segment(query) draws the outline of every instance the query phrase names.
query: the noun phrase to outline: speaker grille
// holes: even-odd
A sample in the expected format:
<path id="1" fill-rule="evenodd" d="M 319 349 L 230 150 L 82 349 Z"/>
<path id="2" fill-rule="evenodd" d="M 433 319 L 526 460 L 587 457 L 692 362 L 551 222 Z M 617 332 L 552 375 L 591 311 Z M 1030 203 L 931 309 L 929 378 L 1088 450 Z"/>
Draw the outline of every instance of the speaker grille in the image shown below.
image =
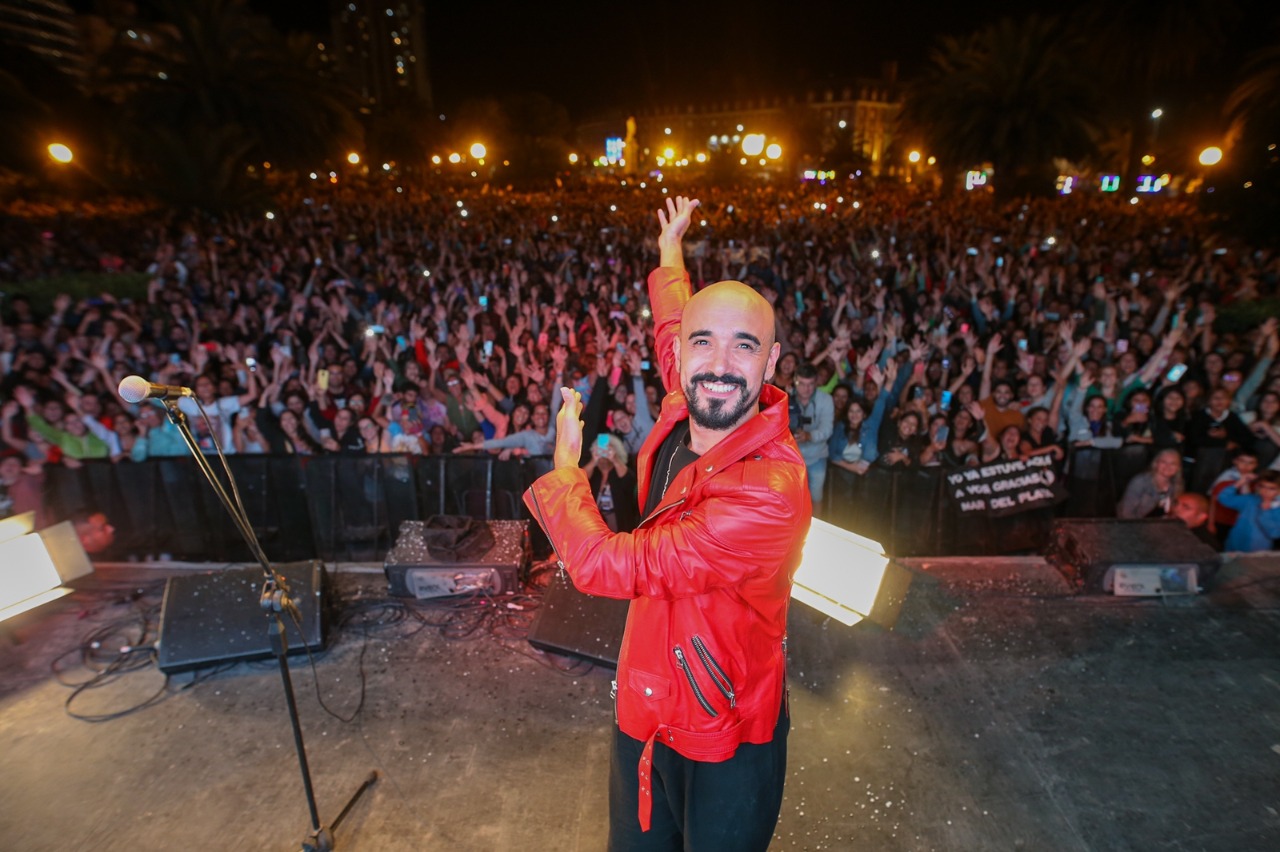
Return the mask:
<path id="1" fill-rule="evenodd" d="M 158 667 L 166 674 L 226 663 L 262 659 L 272 657 L 268 631 L 268 620 L 258 605 L 264 577 L 262 570 L 255 567 L 208 574 L 173 577 L 167 582 L 162 607 L 158 647 Z M 282 614 L 290 654 L 323 651 L 327 644 L 329 592 L 326 572 L 322 563 L 317 560 L 282 564 L 275 567 L 289 585 L 291 596 L 300 611 L 302 633 L 288 614 Z"/>

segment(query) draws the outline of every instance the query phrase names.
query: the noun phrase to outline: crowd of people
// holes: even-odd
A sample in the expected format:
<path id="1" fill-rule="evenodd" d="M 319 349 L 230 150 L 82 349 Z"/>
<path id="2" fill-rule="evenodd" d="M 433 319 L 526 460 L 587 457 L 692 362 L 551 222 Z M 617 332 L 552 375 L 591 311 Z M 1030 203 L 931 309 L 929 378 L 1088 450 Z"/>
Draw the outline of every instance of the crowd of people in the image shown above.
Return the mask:
<path id="1" fill-rule="evenodd" d="M 41 506 L 44 467 L 106 458 L 121 464 L 188 452 L 157 401 L 126 405 L 115 390 L 127 374 L 195 390 L 182 402 L 202 450 L 235 453 L 493 453 L 502 458 L 551 454 L 561 385 L 583 393 L 591 480 L 616 524 L 638 522 L 632 460 L 656 418 L 660 402 L 645 277 L 658 258 L 651 224 L 672 183 L 652 174 L 540 192 L 444 186 L 416 190 L 398 182 L 306 184 L 265 215 L 213 218 L 140 210 L 109 214 L 10 217 L 0 237 L 0 281 L 26 282 L 74 272 L 141 272 L 149 278 L 145 298 L 7 295 L 0 304 L 0 515 Z M 1129 482 L 1116 509 L 1118 517 L 1178 516 L 1215 544 L 1242 550 L 1269 549 L 1280 534 L 1280 335 L 1275 317 L 1245 325 L 1218 316 L 1277 295 L 1280 261 L 1270 250 L 1219 242 L 1208 219 L 1179 199 L 1126 200 L 1081 194 L 1007 204 L 965 193 L 942 197 L 849 181 L 686 188 L 703 202 L 684 244 L 694 285 L 730 278 L 746 282 L 774 305 L 783 352 L 772 382 L 790 394 L 792 421 L 819 516 L 840 498 L 824 485 L 828 469 L 963 467 L 1046 454 L 1066 465 L 1079 447 L 1145 447 L 1152 466 Z"/>

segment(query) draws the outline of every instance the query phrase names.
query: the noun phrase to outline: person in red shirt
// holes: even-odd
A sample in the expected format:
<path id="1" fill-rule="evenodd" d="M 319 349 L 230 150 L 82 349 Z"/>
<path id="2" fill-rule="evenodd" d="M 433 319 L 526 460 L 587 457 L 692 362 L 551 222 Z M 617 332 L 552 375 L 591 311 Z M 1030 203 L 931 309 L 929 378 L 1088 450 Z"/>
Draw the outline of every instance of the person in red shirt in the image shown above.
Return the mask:
<path id="1" fill-rule="evenodd" d="M 779 813 L 785 776 L 789 716 L 785 699 L 785 629 L 791 585 L 812 513 L 804 461 L 790 432 L 787 394 L 769 383 L 779 357 L 772 309 L 764 298 L 741 282 L 718 282 L 692 295 L 682 256 L 682 239 L 698 201 L 677 197 L 659 214 L 661 266 L 648 277 L 658 357 L 667 394 L 659 417 L 639 456 L 638 473 L 643 520 L 633 533 L 612 533 L 601 516 L 580 461 L 582 452 L 581 397 L 575 390 L 563 387 L 553 471 L 535 481 L 525 501 L 548 535 L 560 564 L 581 592 L 631 600 L 618 666 L 610 792 L 610 850 L 724 849 L 746 852 L 768 848 Z"/>

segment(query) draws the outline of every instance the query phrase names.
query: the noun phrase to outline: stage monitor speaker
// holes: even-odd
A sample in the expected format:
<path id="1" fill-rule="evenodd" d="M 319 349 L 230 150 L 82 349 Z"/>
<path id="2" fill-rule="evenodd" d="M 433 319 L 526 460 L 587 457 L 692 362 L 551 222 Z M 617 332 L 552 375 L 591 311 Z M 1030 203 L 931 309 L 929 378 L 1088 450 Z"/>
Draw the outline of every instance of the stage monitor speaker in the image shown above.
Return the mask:
<path id="1" fill-rule="evenodd" d="M 1219 564 L 1219 554 L 1192 534 L 1181 521 L 1174 519 L 1119 520 L 1115 519 L 1062 519 L 1054 522 L 1046 558 L 1071 581 L 1088 592 L 1111 591 L 1116 569 L 1121 569 L 1128 576 L 1140 576 L 1132 572 L 1144 568 L 1157 568 L 1166 579 L 1163 584 L 1151 586 L 1155 594 L 1186 593 L 1187 578 L 1206 578 L 1211 576 Z M 1130 589 L 1129 594 L 1141 593 Z"/>
<path id="2" fill-rule="evenodd" d="M 422 521 L 402 521 L 395 545 L 383 562 L 390 595 L 425 599 L 467 594 L 507 595 L 520 590 L 520 579 L 529 561 L 528 520 L 490 520 L 486 522 L 495 542 L 486 552 L 477 554 L 469 561 L 440 561 L 431 555 L 427 541 L 427 523 Z"/>
<path id="3" fill-rule="evenodd" d="M 578 591 L 563 571 L 557 571 L 545 594 L 530 630 L 528 640 L 534 647 L 554 653 L 572 655 L 616 669 L 630 601 L 591 596 Z"/>
<path id="4" fill-rule="evenodd" d="M 205 574 L 172 577 L 167 582 L 162 605 L 158 643 L 158 667 L 167 674 L 221 664 L 270 658 L 272 654 L 268 631 L 268 620 L 258 604 L 264 578 L 260 566 Z M 287 613 L 281 613 L 291 655 L 324 650 L 327 644 L 330 598 L 328 578 L 322 562 L 316 560 L 279 564 L 275 569 L 288 583 L 291 597 L 300 611 L 302 632 Z"/>

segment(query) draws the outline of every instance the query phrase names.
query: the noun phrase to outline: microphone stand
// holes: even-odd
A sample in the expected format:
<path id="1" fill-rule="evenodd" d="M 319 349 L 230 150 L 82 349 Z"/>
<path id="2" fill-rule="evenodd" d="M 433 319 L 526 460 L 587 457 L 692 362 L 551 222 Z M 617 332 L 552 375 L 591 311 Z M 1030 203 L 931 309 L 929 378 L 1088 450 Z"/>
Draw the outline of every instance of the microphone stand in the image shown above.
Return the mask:
<path id="1" fill-rule="evenodd" d="M 164 403 L 170 422 L 177 428 L 200 469 L 213 489 L 264 572 L 264 578 L 259 604 L 268 621 L 268 634 L 272 651 L 278 662 L 310 817 L 311 829 L 302 842 L 301 852 L 330 852 L 334 849 L 333 833 L 359 799 L 379 778 L 377 770 L 372 771 L 348 800 L 331 826 L 325 826 L 320 820 L 287 658 L 288 640 L 281 614 L 287 611 L 296 624 L 300 624 L 300 616 L 295 602 L 291 599 L 286 579 L 276 572 L 267 558 L 248 519 L 233 477 L 216 436 L 210 428 L 216 450 L 231 489 L 230 495 L 197 444 L 177 400 L 165 398 Z M 207 425 L 209 420 L 198 400 L 195 400 Z"/>

